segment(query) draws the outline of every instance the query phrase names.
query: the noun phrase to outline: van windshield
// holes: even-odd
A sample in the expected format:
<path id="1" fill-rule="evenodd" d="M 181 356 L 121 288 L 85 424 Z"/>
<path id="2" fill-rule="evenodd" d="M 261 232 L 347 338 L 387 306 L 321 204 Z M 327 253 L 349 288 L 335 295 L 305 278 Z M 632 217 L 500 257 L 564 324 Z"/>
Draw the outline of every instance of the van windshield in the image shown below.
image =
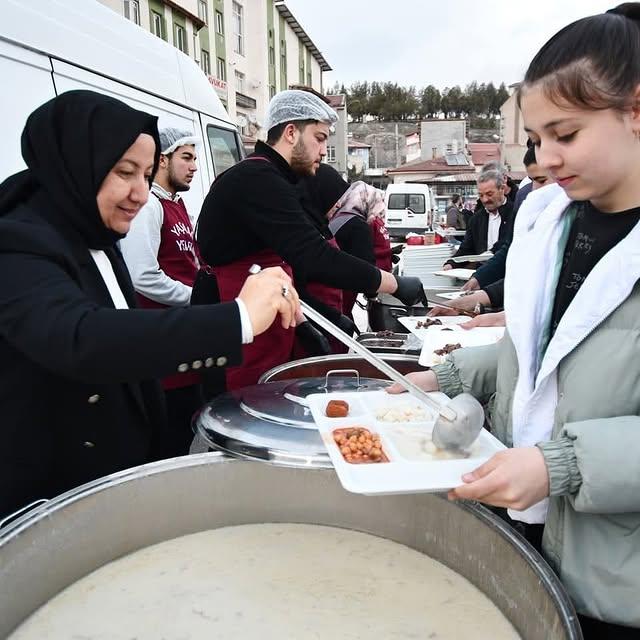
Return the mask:
<path id="1" fill-rule="evenodd" d="M 387 208 L 390 210 L 403 210 L 409 208 L 415 213 L 424 214 L 426 210 L 425 203 L 425 198 L 423 194 L 390 194 Z"/>

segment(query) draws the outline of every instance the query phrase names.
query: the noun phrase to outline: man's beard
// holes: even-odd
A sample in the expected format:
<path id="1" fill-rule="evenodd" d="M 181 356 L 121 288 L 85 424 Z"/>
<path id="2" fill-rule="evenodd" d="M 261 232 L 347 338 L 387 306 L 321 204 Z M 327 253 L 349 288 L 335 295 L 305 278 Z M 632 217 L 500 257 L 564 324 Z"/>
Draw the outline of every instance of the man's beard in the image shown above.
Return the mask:
<path id="1" fill-rule="evenodd" d="M 315 162 L 310 159 L 307 149 L 301 139 L 293 146 L 290 165 L 293 172 L 299 175 L 315 175 Z"/>
<path id="2" fill-rule="evenodd" d="M 174 170 L 170 166 L 168 173 L 168 181 L 170 185 L 174 192 L 182 192 L 190 190 L 190 184 L 185 182 L 180 182 L 175 176 Z"/>

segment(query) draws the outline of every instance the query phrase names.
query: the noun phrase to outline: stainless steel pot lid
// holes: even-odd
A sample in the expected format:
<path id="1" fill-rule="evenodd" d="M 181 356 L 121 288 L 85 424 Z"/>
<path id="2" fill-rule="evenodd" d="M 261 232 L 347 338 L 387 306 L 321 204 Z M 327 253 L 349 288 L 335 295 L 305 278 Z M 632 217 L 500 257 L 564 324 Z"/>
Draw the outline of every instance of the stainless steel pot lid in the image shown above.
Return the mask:
<path id="1" fill-rule="evenodd" d="M 225 451 L 235 456 L 271 461 L 291 466 L 332 466 L 325 448 L 304 398 L 312 393 L 367 391 L 380 389 L 390 385 L 389 381 L 368 378 L 328 376 L 324 377 L 293 379 L 255 385 L 221 395 L 203 407 L 193 420 L 198 433 L 214 448 Z"/>

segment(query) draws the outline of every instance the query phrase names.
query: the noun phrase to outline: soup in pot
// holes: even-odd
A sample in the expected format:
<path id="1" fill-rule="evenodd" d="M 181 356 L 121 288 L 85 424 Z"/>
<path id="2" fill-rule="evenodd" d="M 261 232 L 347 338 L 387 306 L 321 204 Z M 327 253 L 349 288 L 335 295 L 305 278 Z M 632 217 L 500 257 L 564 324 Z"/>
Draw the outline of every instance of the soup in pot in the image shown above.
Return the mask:
<path id="1" fill-rule="evenodd" d="M 251 524 L 209 530 L 174 539 L 138 551 L 106 565 L 73 584 L 39 609 L 10 636 L 11 640 L 81 638 L 85 640 L 176 639 L 248 638 L 272 639 L 293 638 L 372 639 L 463 639 L 512 640 L 520 637 L 494 604 L 467 580 L 426 555 L 398 543 L 364 533 L 332 527 L 300 524 Z"/>

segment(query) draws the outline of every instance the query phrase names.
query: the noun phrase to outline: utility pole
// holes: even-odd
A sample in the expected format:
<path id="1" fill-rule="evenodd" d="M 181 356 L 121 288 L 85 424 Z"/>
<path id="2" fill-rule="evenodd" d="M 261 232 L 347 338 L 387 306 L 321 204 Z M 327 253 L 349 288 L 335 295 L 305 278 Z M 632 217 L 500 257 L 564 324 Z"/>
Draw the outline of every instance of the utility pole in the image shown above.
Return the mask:
<path id="1" fill-rule="evenodd" d="M 374 169 L 378 169 L 378 155 L 377 138 L 376 134 L 373 134 L 374 148 L 375 154 L 374 165 Z"/>
<path id="2" fill-rule="evenodd" d="M 398 128 L 398 124 L 396 121 L 395 126 L 395 165 L 396 167 L 400 166 L 399 157 L 399 149 Z"/>

